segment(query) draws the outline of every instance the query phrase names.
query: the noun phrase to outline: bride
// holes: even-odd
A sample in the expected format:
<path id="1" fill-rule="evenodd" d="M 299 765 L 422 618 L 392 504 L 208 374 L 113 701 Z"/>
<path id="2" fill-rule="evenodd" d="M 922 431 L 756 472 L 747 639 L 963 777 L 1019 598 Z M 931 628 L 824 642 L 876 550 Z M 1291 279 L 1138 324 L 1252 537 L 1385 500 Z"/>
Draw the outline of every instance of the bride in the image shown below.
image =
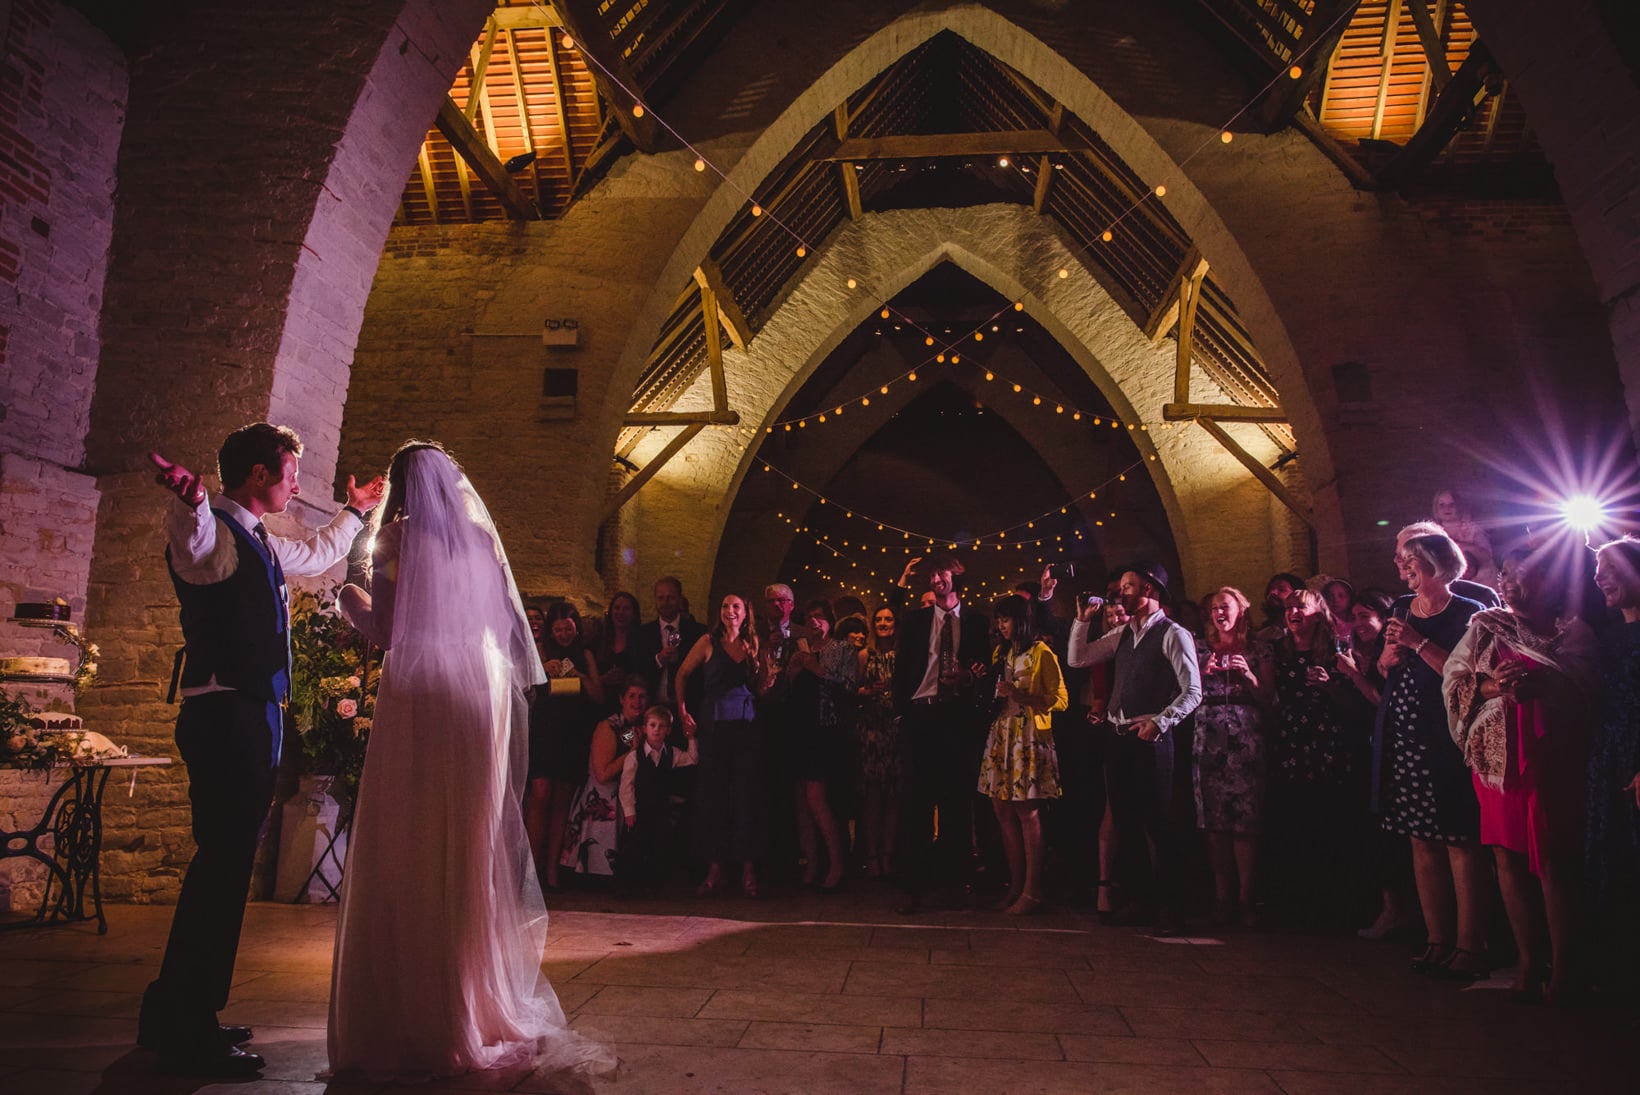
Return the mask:
<path id="1" fill-rule="evenodd" d="M 350 840 L 337 929 L 328 1032 L 331 1073 L 377 1079 L 428 1078 L 503 1067 L 605 1068 L 613 1062 L 608 1048 L 571 1033 L 555 994 L 540 971 L 548 918 L 521 821 L 520 798 L 527 767 L 527 689 L 546 680 L 504 552 L 485 506 L 453 459 L 437 443 L 409 442 L 391 460 L 386 500 L 378 511 L 369 594 L 354 584 L 342 589 L 341 610 L 357 629 L 387 651 Z"/>

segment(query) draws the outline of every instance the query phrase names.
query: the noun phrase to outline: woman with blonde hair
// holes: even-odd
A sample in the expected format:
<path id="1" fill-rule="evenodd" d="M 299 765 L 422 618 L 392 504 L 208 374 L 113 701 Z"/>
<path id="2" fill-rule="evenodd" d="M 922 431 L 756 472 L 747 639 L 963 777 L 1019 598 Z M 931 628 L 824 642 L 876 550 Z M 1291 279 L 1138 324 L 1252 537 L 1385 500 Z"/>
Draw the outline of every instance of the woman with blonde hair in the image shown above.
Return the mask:
<path id="1" fill-rule="evenodd" d="M 1254 873 L 1266 778 L 1265 716 L 1273 697 L 1274 665 L 1268 645 L 1250 641 L 1250 600 L 1239 590 L 1226 586 L 1202 599 L 1205 637 L 1197 642 L 1204 700 L 1196 712 L 1193 743 L 1194 778 L 1198 825 L 1206 832 L 1215 885 L 1215 919 L 1226 925 L 1237 917 L 1251 914 Z"/>

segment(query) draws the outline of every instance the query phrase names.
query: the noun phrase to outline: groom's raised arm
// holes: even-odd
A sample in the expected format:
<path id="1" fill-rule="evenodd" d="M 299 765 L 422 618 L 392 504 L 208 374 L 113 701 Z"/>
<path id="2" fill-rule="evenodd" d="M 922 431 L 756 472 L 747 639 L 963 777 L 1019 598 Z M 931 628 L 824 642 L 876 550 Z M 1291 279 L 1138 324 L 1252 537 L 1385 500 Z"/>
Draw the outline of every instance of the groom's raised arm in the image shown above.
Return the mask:
<path id="1" fill-rule="evenodd" d="M 353 476 L 349 476 L 346 489 L 348 501 L 329 523 L 304 539 L 273 537 L 273 545 L 286 576 L 309 576 L 323 573 L 344 558 L 365 521 L 365 514 L 381 500 L 384 482 L 380 476 L 362 486 L 357 485 Z"/>

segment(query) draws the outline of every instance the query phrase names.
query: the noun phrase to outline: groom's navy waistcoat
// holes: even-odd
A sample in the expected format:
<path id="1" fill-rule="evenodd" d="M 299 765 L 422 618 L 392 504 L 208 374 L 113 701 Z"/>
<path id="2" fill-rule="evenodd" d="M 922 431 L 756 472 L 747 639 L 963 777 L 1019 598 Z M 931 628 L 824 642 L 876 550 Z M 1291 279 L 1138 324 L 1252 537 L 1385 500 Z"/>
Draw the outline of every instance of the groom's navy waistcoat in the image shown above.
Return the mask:
<path id="1" fill-rule="evenodd" d="M 239 561 L 234 573 L 222 581 L 204 586 L 183 581 L 170 565 L 170 550 L 166 552 L 168 567 L 180 603 L 186 658 L 180 684 L 183 689 L 205 686 L 214 678 L 218 684 L 275 703 L 288 699 L 290 680 L 288 613 L 284 575 L 277 558 L 227 512 L 213 508 L 212 512 L 234 538 Z"/>

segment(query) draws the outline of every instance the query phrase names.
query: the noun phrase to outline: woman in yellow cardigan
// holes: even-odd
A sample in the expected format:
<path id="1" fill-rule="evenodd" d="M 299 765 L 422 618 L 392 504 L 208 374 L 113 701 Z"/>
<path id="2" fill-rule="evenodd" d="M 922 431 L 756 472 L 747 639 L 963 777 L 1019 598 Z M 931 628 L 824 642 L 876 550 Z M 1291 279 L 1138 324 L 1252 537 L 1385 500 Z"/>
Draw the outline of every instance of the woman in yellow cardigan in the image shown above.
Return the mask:
<path id="1" fill-rule="evenodd" d="M 997 817 L 1010 870 L 1010 893 L 999 908 L 1011 915 L 1025 915 L 1040 909 L 1043 844 L 1040 810 L 1043 801 L 1062 796 L 1051 726 L 1051 712 L 1066 709 L 1069 700 L 1058 661 L 1049 647 L 1035 637 L 1029 603 L 1021 596 L 1008 596 L 995 605 L 994 620 L 1002 640 L 992 659 L 998 675 L 996 693 L 1001 708 L 992 723 L 980 773 L 978 791 L 990 797 Z"/>

